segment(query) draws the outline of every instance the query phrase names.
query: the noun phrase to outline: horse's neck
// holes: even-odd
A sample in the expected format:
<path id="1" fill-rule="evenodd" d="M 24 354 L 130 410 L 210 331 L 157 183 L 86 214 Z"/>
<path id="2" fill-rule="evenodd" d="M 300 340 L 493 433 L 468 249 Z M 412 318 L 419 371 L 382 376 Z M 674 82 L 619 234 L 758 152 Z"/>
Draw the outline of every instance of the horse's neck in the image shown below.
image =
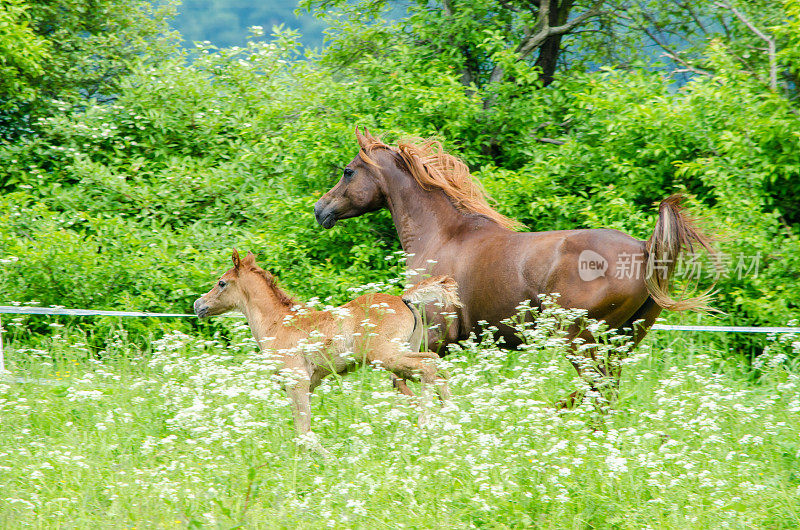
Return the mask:
<path id="1" fill-rule="evenodd" d="M 428 268 L 428 260 L 437 261 L 443 258 L 442 250 L 446 243 L 480 229 L 499 226 L 493 221 L 481 216 L 465 213 L 457 209 L 449 197 L 439 189 L 425 190 L 409 175 L 403 172 L 402 176 L 396 174 L 392 181 L 393 185 L 388 191 L 388 205 L 404 251 L 414 255 L 407 262 L 409 269 Z"/>
<path id="2" fill-rule="evenodd" d="M 242 304 L 241 309 L 247 320 L 254 338 L 258 342 L 260 349 L 275 346 L 267 340 L 271 337 L 276 337 L 285 317 L 293 312 L 279 301 L 278 298 L 272 290 L 265 286 L 249 290 L 247 300 Z"/>
<path id="3" fill-rule="evenodd" d="M 452 238 L 468 220 L 467 216 L 457 210 L 449 198 L 439 189 L 425 190 L 409 175 L 404 175 L 406 181 L 388 191 L 388 205 L 404 251 L 409 254 L 415 254 L 414 261 L 427 259 L 445 242 Z"/>

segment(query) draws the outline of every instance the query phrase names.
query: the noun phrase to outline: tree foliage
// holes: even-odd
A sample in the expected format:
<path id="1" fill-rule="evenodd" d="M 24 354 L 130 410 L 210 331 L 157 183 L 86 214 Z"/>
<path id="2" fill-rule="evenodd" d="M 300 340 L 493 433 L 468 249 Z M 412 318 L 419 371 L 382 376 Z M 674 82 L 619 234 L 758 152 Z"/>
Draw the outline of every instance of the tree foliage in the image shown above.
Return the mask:
<path id="1" fill-rule="evenodd" d="M 25 80 L 42 74 L 42 63 L 49 55 L 49 43 L 43 38 L 36 34 L 30 24 L 30 19 L 27 5 L 20 0 L 10 0 L 0 7 L 0 94 L 6 95 L 15 94 L 21 99 L 27 99 L 33 96 L 33 88 Z M 12 104 L 7 96 L 0 99 L 0 108 L 5 108 Z"/>
<path id="2" fill-rule="evenodd" d="M 59 112 L 62 105 L 82 106 L 93 100 L 110 100 L 116 97 L 119 81 L 140 61 L 160 61 L 175 50 L 175 41 L 166 24 L 174 9 L 171 2 L 156 8 L 148 0 L 56 0 L 11 0 L 0 7 L 0 71 L 0 138 L 13 139 L 20 135 L 34 132 L 37 118 Z"/>

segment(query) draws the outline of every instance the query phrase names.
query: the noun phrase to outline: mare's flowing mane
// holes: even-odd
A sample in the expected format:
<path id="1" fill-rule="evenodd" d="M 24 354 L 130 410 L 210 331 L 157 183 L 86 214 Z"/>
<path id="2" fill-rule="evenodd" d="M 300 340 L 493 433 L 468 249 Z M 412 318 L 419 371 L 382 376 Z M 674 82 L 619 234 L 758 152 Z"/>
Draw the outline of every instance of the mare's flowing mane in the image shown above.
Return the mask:
<path id="1" fill-rule="evenodd" d="M 364 129 L 363 135 L 356 128 L 356 135 L 361 151 L 361 157 L 368 164 L 377 165 L 368 155 L 376 149 L 387 149 L 396 153 L 402 158 L 411 174 L 420 186 L 425 190 L 440 189 L 450 198 L 458 210 L 484 216 L 509 229 L 523 228 L 522 224 L 499 213 L 489 205 L 489 196 L 480 184 L 470 173 L 465 163 L 457 157 L 446 152 L 440 142 L 434 139 L 411 138 L 400 141 L 396 148 L 384 143 Z"/>

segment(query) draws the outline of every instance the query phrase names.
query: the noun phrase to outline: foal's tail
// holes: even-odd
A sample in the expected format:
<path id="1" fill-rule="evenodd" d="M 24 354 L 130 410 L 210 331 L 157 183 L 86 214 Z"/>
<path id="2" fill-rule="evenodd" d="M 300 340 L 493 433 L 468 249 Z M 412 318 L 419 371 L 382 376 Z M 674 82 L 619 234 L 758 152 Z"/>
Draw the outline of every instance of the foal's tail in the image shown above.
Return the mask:
<path id="1" fill-rule="evenodd" d="M 409 341 L 412 351 L 418 351 L 422 341 L 423 331 L 423 321 L 419 311 L 415 306 L 418 305 L 439 302 L 446 306 L 463 307 L 457 292 L 457 282 L 451 276 L 434 276 L 418 283 L 405 291 L 402 296 L 403 301 L 411 311 L 414 317 L 414 328 Z"/>
<path id="2" fill-rule="evenodd" d="M 700 245 L 716 258 L 716 251 L 712 245 L 712 240 L 701 232 L 695 220 L 688 216 L 682 203 L 684 197 L 679 194 L 674 194 L 662 201 L 659 207 L 659 215 L 653 233 L 646 243 L 647 256 L 645 282 L 648 293 L 658 305 L 665 309 L 674 311 L 693 310 L 702 312 L 715 311 L 710 305 L 713 287 L 697 296 L 680 300 L 674 299 L 669 293 L 670 279 L 681 251 L 685 250 L 691 253 L 695 252 L 695 245 Z"/>
<path id="3" fill-rule="evenodd" d="M 418 283 L 405 291 L 402 296 L 402 300 L 407 304 L 424 304 L 436 302 L 442 303 L 446 306 L 462 307 L 457 291 L 457 283 L 451 276 L 436 276 L 426 279 Z"/>

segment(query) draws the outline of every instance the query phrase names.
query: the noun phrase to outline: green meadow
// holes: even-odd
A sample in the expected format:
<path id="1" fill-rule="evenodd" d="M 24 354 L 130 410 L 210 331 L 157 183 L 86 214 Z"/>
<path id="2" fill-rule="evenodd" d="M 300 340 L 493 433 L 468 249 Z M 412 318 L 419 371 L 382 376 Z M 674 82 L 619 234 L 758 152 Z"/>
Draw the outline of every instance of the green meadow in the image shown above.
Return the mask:
<path id="1" fill-rule="evenodd" d="M 633 355 L 622 354 L 623 377 L 618 404 L 606 411 L 590 399 L 572 411 L 556 411 L 554 401 L 581 385 L 554 333 L 531 331 L 521 351 L 501 351 L 488 336 L 465 342 L 444 360 L 454 397 L 448 407 L 431 406 L 426 427 L 417 427 L 418 403 L 393 391 L 387 372 L 365 367 L 345 377 L 328 378 L 312 395 L 312 433 L 332 455 L 327 459 L 308 449 L 295 436 L 288 401 L 269 356 L 257 352 L 243 319 L 224 319 L 234 339 L 223 341 L 171 331 L 144 349 L 120 333 L 99 359 L 89 354 L 75 327 L 64 327 L 37 350 L 16 342 L 5 347 L 12 379 L 0 383 L 0 497 L 0 520 L 5 528 L 438 528 L 471 527 L 506 528 L 796 528 L 800 521 L 800 369 L 788 359 L 800 349 L 797 335 L 770 336 L 766 351 L 757 360 L 758 372 L 744 372 L 702 334 L 656 330 Z"/>

